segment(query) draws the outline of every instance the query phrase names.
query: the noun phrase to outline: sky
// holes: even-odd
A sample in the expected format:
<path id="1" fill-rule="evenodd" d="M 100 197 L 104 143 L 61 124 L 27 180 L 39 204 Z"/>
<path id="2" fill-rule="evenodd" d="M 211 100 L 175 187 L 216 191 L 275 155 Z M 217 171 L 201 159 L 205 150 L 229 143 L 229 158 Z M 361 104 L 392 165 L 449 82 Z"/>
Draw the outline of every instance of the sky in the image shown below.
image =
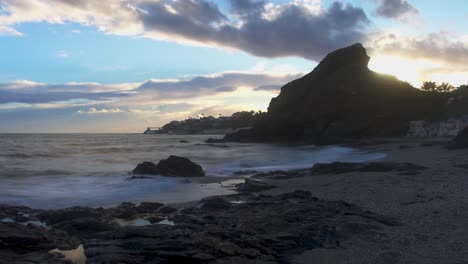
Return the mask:
<path id="1" fill-rule="evenodd" d="M 0 133 L 20 133 L 143 132 L 147 126 L 160 126 L 169 121 L 204 115 L 226 115 L 243 110 L 266 110 L 271 98 L 278 94 L 282 85 L 311 71 L 329 52 L 358 42 L 363 44 L 372 58 L 369 65 L 372 70 L 394 75 L 418 88 L 424 80 L 450 83 L 456 87 L 468 82 L 468 1 L 462 0 L 251 0 L 0 0 Z"/>

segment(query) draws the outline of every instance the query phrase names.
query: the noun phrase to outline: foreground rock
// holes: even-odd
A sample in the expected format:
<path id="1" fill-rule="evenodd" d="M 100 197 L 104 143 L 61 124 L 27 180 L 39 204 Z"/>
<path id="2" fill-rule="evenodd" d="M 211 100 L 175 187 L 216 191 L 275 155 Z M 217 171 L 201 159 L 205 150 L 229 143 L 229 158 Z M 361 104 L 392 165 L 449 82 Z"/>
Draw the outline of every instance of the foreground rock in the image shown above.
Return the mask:
<path id="1" fill-rule="evenodd" d="M 271 189 L 276 188 L 276 186 L 268 184 L 263 182 L 250 179 L 245 179 L 244 183 L 243 183 L 236 185 L 236 190 L 239 192 L 245 193 L 256 192 Z"/>
<path id="2" fill-rule="evenodd" d="M 128 202 L 116 208 L 105 209 L 101 208 L 96 209 L 80 207 L 51 211 L 29 210 L 31 220 L 39 217 L 49 224 L 48 229 L 42 228 L 37 236 L 37 227 L 29 229 L 17 228 L 21 223 L 1 224 L 0 257 L 10 256 L 14 263 L 36 263 L 26 261 L 31 258 L 44 259 L 55 257 L 47 252 L 57 247 L 75 248 L 78 243 L 83 245 L 88 263 L 206 263 L 212 261 L 216 263 L 285 263 L 292 254 L 296 254 L 308 249 L 325 248 L 338 249 L 343 241 L 359 236 L 363 239 L 370 239 L 378 235 L 384 235 L 386 229 L 399 224 L 395 219 L 365 211 L 356 206 L 340 201 L 330 202 L 317 199 L 308 192 L 302 190 L 276 196 L 262 195 L 257 196 L 246 194 L 212 197 L 201 200 L 198 204 L 179 211 L 163 212 L 164 205 L 148 203 L 137 206 Z M 13 212 L 7 208 L 1 208 L 11 218 L 21 215 L 22 211 Z M 128 221 L 122 223 L 133 223 L 137 219 L 148 220 L 145 224 L 122 224 L 121 218 L 125 216 Z M 149 219 L 166 219 L 158 224 L 149 224 Z M 83 227 L 87 226 L 86 231 L 76 229 L 77 225 Z M 50 261 L 45 263 L 62 263 Z M 99 228 L 104 225 L 110 228 Z"/>
<path id="3" fill-rule="evenodd" d="M 159 175 L 166 176 L 187 177 L 204 176 L 205 174 L 201 166 L 189 160 L 188 158 L 175 156 L 171 155 L 168 159 L 162 160 L 157 164 L 150 162 L 145 162 L 138 164 L 136 168 L 131 172 L 134 174 L 138 174 Z"/>
<path id="4" fill-rule="evenodd" d="M 468 148 L 468 127 L 466 127 L 449 143 L 448 148 L 451 149 L 461 149 Z"/>

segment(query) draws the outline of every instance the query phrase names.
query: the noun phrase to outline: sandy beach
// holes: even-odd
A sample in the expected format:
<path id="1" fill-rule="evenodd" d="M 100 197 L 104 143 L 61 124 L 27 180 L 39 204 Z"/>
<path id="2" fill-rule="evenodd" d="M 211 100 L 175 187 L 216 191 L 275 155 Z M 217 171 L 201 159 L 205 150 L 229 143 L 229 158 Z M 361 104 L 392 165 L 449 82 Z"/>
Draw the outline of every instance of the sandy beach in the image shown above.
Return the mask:
<path id="1" fill-rule="evenodd" d="M 465 150 L 446 150 L 443 145 L 423 146 L 425 142 L 431 142 L 435 140 L 393 139 L 392 142 L 366 147 L 370 151 L 380 151 L 388 154 L 384 161 L 401 162 L 409 162 L 427 167 L 428 169 L 414 175 L 392 172 L 356 172 L 337 174 L 320 175 L 282 180 L 268 180 L 268 182 L 280 187 L 264 193 L 276 194 L 298 189 L 310 191 L 316 197 L 326 200 L 343 200 L 379 214 L 395 217 L 403 225 L 384 229 L 381 233 L 356 236 L 344 242 L 343 248 L 334 250 L 326 249 L 316 249 L 305 252 L 294 259 L 299 263 L 448 263 L 459 264 L 468 262 L 468 203 L 468 184 L 466 167 L 468 154 Z M 444 138 L 437 141 L 444 142 Z"/>

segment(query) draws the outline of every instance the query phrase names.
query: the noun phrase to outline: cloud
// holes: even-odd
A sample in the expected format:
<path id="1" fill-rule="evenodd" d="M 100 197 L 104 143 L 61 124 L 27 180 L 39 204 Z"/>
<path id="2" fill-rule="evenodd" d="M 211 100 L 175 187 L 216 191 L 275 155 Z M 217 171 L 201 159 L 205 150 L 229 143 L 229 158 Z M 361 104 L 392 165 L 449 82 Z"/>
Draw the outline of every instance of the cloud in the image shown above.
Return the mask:
<path id="1" fill-rule="evenodd" d="M 265 1 L 261 0 L 229 0 L 231 7 L 233 13 L 241 16 L 250 15 L 257 13 L 264 10 L 266 3 Z"/>
<path id="2" fill-rule="evenodd" d="M 9 26 L 1 25 L 0 23 L 0 36 L 22 36 L 23 34 L 15 29 Z"/>
<path id="3" fill-rule="evenodd" d="M 376 0 L 380 3 L 379 4 L 376 10 L 377 14 L 378 14 L 384 17 L 391 18 L 401 18 L 405 16 L 412 15 L 416 15 L 420 12 L 408 1 L 406 0 Z"/>
<path id="4" fill-rule="evenodd" d="M 104 109 L 106 108 L 101 109 L 97 109 L 94 107 L 92 107 L 87 110 L 78 110 L 77 113 L 82 114 L 87 114 L 91 115 L 98 114 L 112 114 L 124 112 L 118 108 Z"/>
<path id="5" fill-rule="evenodd" d="M 0 132 L 19 132 L 23 131 L 42 132 L 136 132 L 148 126 L 160 126 L 172 120 L 179 120 L 191 117 L 195 117 L 199 114 L 228 115 L 234 112 L 244 110 L 265 110 L 271 97 L 271 93 L 262 90 L 254 91 L 256 87 L 279 86 L 302 75 L 297 73 L 282 74 L 270 73 L 263 68 L 257 70 L 255 74 L 244 72 L 226 72 L 209 75 L 169 80 L 150 80 L 140 83 L 103 84 L 95 83 L 76 83 L 54 84 L 40 83 L 23 80 L 0 84 L 0 122 L 9 126 L 0 126 Z M 66 121 L 67 127 L 62 126 Z"/>
<path id="6" fill-rule="evenodd" d="M 446 32 L 433 33 L 422 36 L 412 36 L 400 35 L 392 33 L 386 33 L 382 32 L 373 36 L 370 45 L 374 53 L 378 53 L 390 55 L 396 55 L 416 59 L 424 59 L 434 61 L 445 65 L 448 67 L 466 67 L 466 62 L 468 59 L 468 42 L 458 39 L 459 36 L 454 36 Z"/>
<path id="7" fill-rule="evenodd" d="M 45 84 L 22 80 L 0 84 L 0 104 L 14 103 L 29 104 L 47 104 L 57 102 L 62 102 L 75 100 L 86 101 L 104 102 L 108 103 L 113 102 L 128 101 L 129 104 L 141 104 L 183 99 L 190 99 L 207 96 L 214 96 L 219 94 L 232 92 L 242 87 L 248 87 L 253 88 L 266 85 L 280 85 L 290 81 L 301 76 L 301 74 L 296 74 L 276 75 L 265 73 L 260 73 L 252 74 L 240 72 L 228 72 L 219 74 L 172 80 L 149 80 L 142 83 L 130 83 L 110 84 L 86 83 Z"/>
<path id="8" fill-rule="evenodd" d="M 178 8 L 174 3 L 174 8 L 179 12 L 175 14 L 166 10 L 161 2 L 152 2 L 142 6 L 143 11 L 139 11 L 139 16 L 145 27 L 147 36 L 158 38 L 162 35 L 168 35 L 175 39 L 179 38 L 201 43 L 240 49 L 257 56 L 266 57 L 297 56 L 315 60 L 321 59 L 323 55 L 335 49 L 365 39 L 363 30 L 369 22 L 368 18 L 362 9 L 336 2 L 331 5 L 328 9 L 315 13 L 304 7 L 301 1 L 286 4 L 266 7 L 263 15 L 249 16 L 243 17 L 239 24 L 234 24 L 223 16 L 214 8 L 200 10 L 195 13 L 202 13 L 211 18 L 210 20 L 200 21 L 187 10 Z M 244 4 L 235 8 L 245 8 L 249 6 Z M 250 0 L 245 3 L 252 3 Z"/>
<path id="9" fill-rule="evenodd" d="M 70 53 L 68 51 L 64 50 L 60 50 L 55 53 L 56 57 L 62 58 L 66 58 L 70 57 Z"/>
<path id="10" fill-rule="evenodd" d="M 283 85 L 263 85 L 258 87 L 257 87 L 253 90 L 258 91 L 272 91 L 276 92 L 279 91 L 282 86 Z"/>
<path id="11" fill-rule="evenodd" d="M 199 76 L 187 80 L 169 81 L 165 81 L 151 80 L 144 83 L 139 87 L 136 90 L 140 92 L 145 92 L 145 94 L 151 94 L 155 97 L 162 98 L 189 98 L 199 96 L 213 95 L 219 93 L 225 93 L 232 92 L 241 87 L 249 87 L 254 88 L 266 85 L 281 85 L 286 83 L 301 76 L 303 74 L 272 75 L 261 73 L 255 74 L 230 72 L 212 76 Z"/>
<path id="12" fill-rule="evenodd" d="M 3 0 L 0 4 L 5 12 L 0 15 L 0 26 L 10 28 L 20 23 L 31 22 L 64 23 L 69 21 L 95 27 L 106 33 L 118 35 L 137 36 L 203 45 L 239 49 L 257 56 L 267 57 L 296 56 L 317 60 L 327 53 L 337 48 L 361 41 L 365 38 L 365 29 L 370 22 L 363 10 L 349 4 L 345 5 L 335 1 L 328 9 L 322 9 L 317 0 L 296 0 L 281 4 L 275 4 L 252 0 L 231 0 L 231 13 L 226 14 L 222 12 L 220 7 L 213 2 L 205 0 L 187 0 L 183 1 L 169 0 L 154 1 L 142 0 L 100 1 L 88 0 Z"/>

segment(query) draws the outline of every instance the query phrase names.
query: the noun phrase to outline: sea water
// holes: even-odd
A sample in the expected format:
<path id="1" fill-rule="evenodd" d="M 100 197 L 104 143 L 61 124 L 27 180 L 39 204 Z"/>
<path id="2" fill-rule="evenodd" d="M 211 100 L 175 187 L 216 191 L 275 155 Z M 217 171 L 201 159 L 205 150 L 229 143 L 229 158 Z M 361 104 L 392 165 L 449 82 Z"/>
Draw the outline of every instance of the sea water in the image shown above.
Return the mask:
<path id="1" fill-rule="evenodd" d="M 318 162 L 348 161 L 359 162 L 382 158 L 385 154 L 377 153 L 368 153 L 350 148 L 334 146 L 321 147 L 285 144 L 230 143 L 214 144 L 204 143 L 207 138 L 217 136 L 201 135 L 154 135 L 132 134 L 0 134 L 0 204 L 24 205 L 36 208 L 60 208 L 79 205 L 86 206 L 113 206 L 125 201 L 130 202 L 155 201 L 165 203 L 193 201 L 208 196 L 213 195 L 233 193 L 233 185 L 241 181 L 232 174 L 237 171 L 265 171 L 307 168 Z M 207 175 L 221 177 L 218 182 L 204 183 L 197 180 L 156 176 L 151 178 L 131 179 L 131 171 L 139 162 L 148 161 L 156 162 L 171 155 L 185 156 L 203 167 Z"/>

